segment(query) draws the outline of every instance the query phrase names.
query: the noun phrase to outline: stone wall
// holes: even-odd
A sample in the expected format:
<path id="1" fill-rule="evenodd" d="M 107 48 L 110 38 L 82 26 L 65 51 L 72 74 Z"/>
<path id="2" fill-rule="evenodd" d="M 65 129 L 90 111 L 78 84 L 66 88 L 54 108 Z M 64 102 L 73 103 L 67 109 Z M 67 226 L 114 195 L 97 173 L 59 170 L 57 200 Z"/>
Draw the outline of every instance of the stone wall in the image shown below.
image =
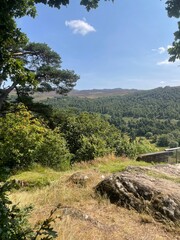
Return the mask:
<path id="1" fill-rule="evenodd" d="M 163 151 L 161 152 L 152 153 L 146 154 L 142 154 L 138 156 L 136 160 L 139 161 L 151 162 L 158 163 L 163 162 L 167 163 L 170 155 L 174 153 L 172 153 L 167 151 Z"/>

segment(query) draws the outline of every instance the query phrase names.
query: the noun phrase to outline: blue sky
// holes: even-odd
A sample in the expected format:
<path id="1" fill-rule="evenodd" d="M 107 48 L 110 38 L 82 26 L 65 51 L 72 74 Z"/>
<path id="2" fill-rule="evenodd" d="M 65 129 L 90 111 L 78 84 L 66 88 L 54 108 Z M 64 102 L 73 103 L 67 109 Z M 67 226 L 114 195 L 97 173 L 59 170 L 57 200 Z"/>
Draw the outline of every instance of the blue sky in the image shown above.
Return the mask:
<path id="1" fill-rule="evenodd" d="M 34 19 L 27 17 L 22 18 L 18 20 L 18 25 L 28 36 L 30 41 L 47 43 L 52 49 L 59 53 L 62 59 L 62 68 L 67 69 L 71 69 L 81 76 L 75 88 L 80 90 L 85 89 L 122 88 L 150 89 L 162 86 L 180 86 L 180 69 L 177 62 L 173 64 L 168 63 L 168 57 L 167 50 L 173 41 L 173 34 L 177 29 L 177 19 L 172 19 L 168 18 L 165 8 L 165 0 L 138 0 L 134 1 L 130 0 L 115 0 L 114 3 L 101 0 L 99 8 L 87 12 L 85 8 L 79 5 L 80 0 L 71 0 L 70 6 L 64 7 L 59 10 L 50 8 L 41 4 L 37 5 L 38 16 Z"/>

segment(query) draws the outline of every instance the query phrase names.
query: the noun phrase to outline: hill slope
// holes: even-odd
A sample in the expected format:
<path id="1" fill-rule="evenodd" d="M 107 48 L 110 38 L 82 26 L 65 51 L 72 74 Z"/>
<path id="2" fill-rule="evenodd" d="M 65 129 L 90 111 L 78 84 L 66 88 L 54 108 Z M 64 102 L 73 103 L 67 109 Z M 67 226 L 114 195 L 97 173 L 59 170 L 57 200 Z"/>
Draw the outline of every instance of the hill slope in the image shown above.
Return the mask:
<path id="1" fill-rule="evenodd" d="M 115 114 L 120 115 L 123 117 L 132 117 L 137 118 L 142 117 L 146 117 L 162 119 L 180 119 L 180 87 L 167 87 L 163 88 L 160 88 L 149 90 L 138 91 L 134 93 L 130 93 L 124 96 L 117 96 L 103 97 L 95 99 L 91 99 L 74 97 L 60 97 L 52 99 L 49 99 L 45 102 L 57 108 L 76 108 L 79 110 L 91 112 L 98 112 L 104 114 L 114 115 Z"/>
<path id="2" fill-rule="evenodd" d="M 156 134 L 165 134 L 170 133 L 174 131 L 180 130 L 180 87 L 166 87 L 162 88 L 158 88 L 151 90 L 146 90 L 138 91 L 122 96 L 122 95 L 103 97 L 92 99 L 87 98 L 71 97 L 60 97 L 47 100 L 43 102 L 57 109 L 71 109 L 76 112 L 86 111 L 89 112 L 94 112 L 106 115 L 109 120 L 109 122 L 113 124 L 117 127 L 123 132 L 127 133 L 134 138 L 136 136 L 145 136 L 146 133 L 151 132 L 155 135 Z M 176 137 L 177 142 L 179 138 L 180 137 Z"/>

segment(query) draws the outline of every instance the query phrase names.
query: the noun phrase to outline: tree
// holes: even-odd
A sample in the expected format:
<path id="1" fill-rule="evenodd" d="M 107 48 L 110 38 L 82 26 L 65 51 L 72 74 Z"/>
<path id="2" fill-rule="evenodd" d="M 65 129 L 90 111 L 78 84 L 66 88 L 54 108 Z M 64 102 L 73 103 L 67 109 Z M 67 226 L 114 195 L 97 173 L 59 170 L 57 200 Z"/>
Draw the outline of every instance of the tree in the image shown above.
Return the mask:
<path id="1" fill-rule="evenodd" d="M 175 38 L 173 43 L 172 44 L 172 48 L 171 48 L 168 50 L 171 57 L 170 57 L 169 61 L 174 62 L 177 60 L 175 59 L 180 59 L 180 20 L 178 23 L 178 29 L 174 34 Z M 166 9 L 168 13 L 168 16 L 171 17 L 179 18 L 180 16 L 180 1 L 178 0 L 170 0 L 166 1 L 166 3 L 167 6 Z"/>
<path id="2" fill-rule="evenodd" d="M 1 0 L 0 17 L 0 111 L 9 94 L 14 89 L 19 90 L 19 94 L 25 93 L 38 87 L 38 90 L 49 90 L 56 89 L 59 94 L 66 93 L 72 89 L 79 78 L 73 71 L 67 70 L 61 70 L 60 67 L 61 61 L 60 56 L 45 44 L 39 43 L 29 43 L 27 36 L 16 26 L 15 18 L 19 18 L 25 16 L 35 17 L 36 13 L 35 5 L 36 1 L 31 0 L 25 0 L 13 1 Z M 42 1 L 44 0 L 36 2 L 41 2 L 50 6 L 58 7 L 62 4 L 64 5 L 65 1 Z M 11 81 L 10 82 L 7 87 L 7 81 Z"/>
<path id="3" fill-rule="evenodd" d="M 75 115 L 71 115 L 64 120 L 59 126 L 61 130 L 64 134 L 66 140 L 70 151 L 74 156 L 73 161 L 91 160 L 97 157 L 103 156 L 112 153 L 116 153 L 116 147 L 120 147 L 122 138 L 121 137 L 121 132 L 112 125 L 110 125 L 108 121 L 102 118 L 100 114 L 92 114 L 85 112 Z"/>
<path id="4" fill-rule="evenodd" d="M 49 91 L 55 88 L 59 94 L 66 93 L 72 89 L 79 78 L 73 71 L 65 70 L 60 70 L 60 57 L 45 44 L 39 44 L 31 43 L 29 44 L 27 36 L 17 27 L 15 19 L 27 16 L 36 17 L 36 3 L 42 3 L 51 7 L 59 8 L 64 5 L 64 6 L 69 4 L 69 0 L 23 0 L 13 1 L 1 0 L 0 17 L 0 111 L 9 94 L 15 87 L 18 92 L 18 96 L 21 93 L 25 94 L 33 88 L 38 85 L 38 90 L 47 90 Z M 97 8 L 100 0 L 81 0 L 80 4 L 84 6 L 88 10 Z M 6 83 L 8 79 L 12 81 L 8 87 Z"/>
<path id="5" fill-rule="evenodd" d="M 20 45 L 16 44 L 15 49 L 11 48 L 9 56 L 7 57 L 7 61 L 4 60 L 1 66 L 0 77 L 0 110 L 9 93 L 14 89 L 16 89 L 19 98 L 29 93 L 33 93 L 35 90 L 42 91 L 47 91 L 56 90 L 57 93 L 64 94 L 70 91 L 75 86 L 76 82 L 80 77 L 73 72 L 75 71 L 67 70 L 60 70 L 61 59 L 59 55 L 54 51 L 45 43 L 23 43 Z M 5 83 L 8 79 L 11 81 L 10 86 L 6 87 Z"/>
<path id="6" fill-rule="evenodd" d="M 157 140 L 157 143 L 156 143 L 158 147 L 165 147 L 169 146 L 169 144 L 171 140 L 169 136 L 167 135 L 169 134 L 163 134 L 159 136 Z"/>

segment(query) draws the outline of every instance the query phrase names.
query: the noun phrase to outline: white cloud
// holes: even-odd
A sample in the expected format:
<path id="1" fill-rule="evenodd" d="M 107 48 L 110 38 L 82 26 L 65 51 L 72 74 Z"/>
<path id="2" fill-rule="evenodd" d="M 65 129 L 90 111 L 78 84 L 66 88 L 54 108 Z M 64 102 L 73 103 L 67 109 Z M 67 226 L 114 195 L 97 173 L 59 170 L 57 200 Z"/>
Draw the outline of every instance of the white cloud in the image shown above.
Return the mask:
<path id="1" fill-rule="evenodd" d="M 166 52 L 166 48 L 162 47 L 159 47 L 158 49 L 158 53 L 161 54 L 165 53 Z"/>
<path id="2" fill-rule="evenodd" d="M 160 84 L 165 84 L 166 82 L 165 81 L 161 81 Z"/>
<path id="3" fill-rule="evenodd" d="M 158 62 L 157 61 L 157 65 L 161 66 L 162 65 L 169 65 L 174 63 L 170 62 L 168 61 L 170 60 L 166 59 L 165 60 Z"/>
<path id="4" fill-rule="evenodd" d="M 167 45 L 167 47 L 162 47 L 164 46 L 157 48 L 159 49 L 152 49 L 152 51 L 157 52 L 160 54 L 166 53 L 170 47 L 171 49 L 172 47 L 172 45 Z"/>
<path id="5" fill-rule="evenodd" d="M 151 50 L 160 54 L 162 54 L 166 52 L 166 48 L 162 47 L 157 48 L 159 49 L 153 49 Z"/>
<path id="6" fill-rule="evenodd" d="M 169 62 L 169 60 L 167 59 L 164 60 L 159 62 L 157 62 L 157 65 L 161 66 L 162 65 L 174 65 L 176 63 L 180 63 L 180 60 L 176 60 L 175 62 Z M 176 66 L 177 66 L 177 65 L 176 64 Z"/>
<path id="7" fill-rule="evenodd" d="M 96 32 L 96 31 L 94 27 L 87 23 L 85 19 L 81 20 L 77 20 L 65 21 L 65 25 L 71 28 L 72 29 L 74 34 L 80 34 L 84 36 L 89 33 L 92 32 Z"/>

